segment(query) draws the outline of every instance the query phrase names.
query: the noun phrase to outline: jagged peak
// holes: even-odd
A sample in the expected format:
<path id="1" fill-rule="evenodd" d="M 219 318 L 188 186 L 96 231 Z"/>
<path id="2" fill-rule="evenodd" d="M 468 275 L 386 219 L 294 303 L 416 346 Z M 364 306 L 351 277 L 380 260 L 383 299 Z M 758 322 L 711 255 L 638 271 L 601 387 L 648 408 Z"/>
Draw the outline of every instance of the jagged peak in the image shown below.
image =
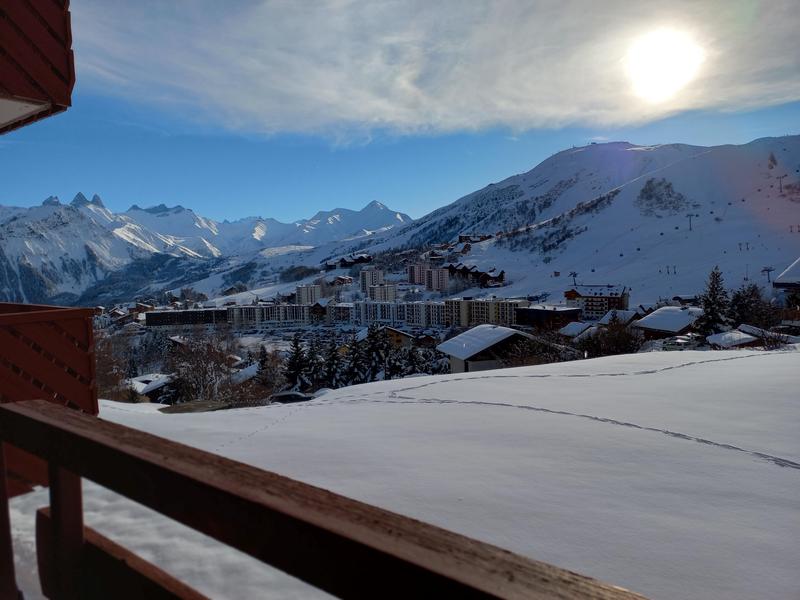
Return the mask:
<path id="1" fill-rule="evenodd" d="M 96 206 L 103 208 L 105 208 L 104 204 L 102 200 L 98 194 L 94 194 L 91 199 L 90 203 Z"/>
<path id="2" fill-rule="evenodd" d="M 90 202 L 82 192 L 78 192 L 73 199 L 70 204 L 75 207 L 81 207 L 90 204 Z"/>
<path id="3" fill-rule="evenodd" d="M 376 200 L 374 200 L 370 202 L 361 210 L 374 209 L 385 210 L 388 208 L 384 204 Z"/>
<path id="4" fill-rule="evenodd" d="M 53 195 L 51 195 L 42 202 L 42 206 L 58 206 L 60 205 L 60 201 L 58 197 Z"/>

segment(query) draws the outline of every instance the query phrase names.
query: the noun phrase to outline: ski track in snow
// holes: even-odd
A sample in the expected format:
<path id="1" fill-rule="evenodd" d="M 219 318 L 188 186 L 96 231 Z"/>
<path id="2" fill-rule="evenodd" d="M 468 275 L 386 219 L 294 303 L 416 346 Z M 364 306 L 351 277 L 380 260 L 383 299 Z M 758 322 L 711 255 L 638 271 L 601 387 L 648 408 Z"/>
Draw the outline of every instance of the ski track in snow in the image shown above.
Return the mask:
<path id="1" fill-rule="evenodd" d="M 688 362 L 656 369 L 620 373 L 546 374 L 508 375 L 486 375 L 457 379 L 444 379 L 390 391 L 342 396 L 336 399 L 351 402 L 369 402 L 393 404 L 461 404 L 506 407 L 558 415 L 576 417 L 604 423 L 658 433 L 675 438 L 682 439 L 720 448 L 744 453 L 779 466 L 800 470 L 800 463 L 779 457 L 682 433 L 599 416 L 519 404 L 485 401 L 450 400 L 435 398 L 419 398 L 400 394 L 421 389 L 434 385 L 462 382 L 466 379 L 482 379 L 571 378 L 585 378 L 650 375 L 703 364 L 755 358 L 768 355 L 766 352 L 741 356 Z M 388 396 L 391 400 L 380 399 L 375 396 Z"/>
<path id="2" fill-rule="evenodd" d="M 501 402 L 483 401 L 452 400 L 437 398 L 423 398 L 402 395 L 403 393 L 417 391 L 431 386 L 462 382 L 466 380 L 515 379 L 612 377 L 652 375 L 702 364 L 734 361 L 768 356 L 770 353 L 763 352 L 741 356 L 692 361 L 664 367 L 630 372 L 600 373 L 493 375 L 488 374 L 456 379 L 439 379 L 416 385 L 387 391 L 377 391 L 368 393 L 341 395 L 335 400 L 350 403 L 405 404 L 456 404 L 512 408 L 549 414 L 574 417 L 619 426 L 658 433 L 672 437 L 728 450 L 745 453 L 778 466 L 800 470 L 800 463 L 764 453 L 683 433 L 600 416 L 534 406 Z M 299 411 L 327 405 L 323 399 L 317 402 L 297 404 L 282 413 L 279 417 L 270 419 L 268 423 L 256 429 L 215 446 L 213 452 L 218 452 L 222 449 L 242 442 L 281 424 Z M 136 412 L 113 406 L 112 409 L 127 412 Z"/>

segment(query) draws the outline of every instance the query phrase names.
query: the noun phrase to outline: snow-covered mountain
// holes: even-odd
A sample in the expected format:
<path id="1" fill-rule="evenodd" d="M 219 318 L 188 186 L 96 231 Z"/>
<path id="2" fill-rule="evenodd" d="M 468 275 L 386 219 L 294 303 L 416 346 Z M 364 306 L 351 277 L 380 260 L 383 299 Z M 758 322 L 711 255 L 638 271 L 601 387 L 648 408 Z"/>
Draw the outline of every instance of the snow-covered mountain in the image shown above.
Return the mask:
<path id="1" fill-rule="evenodd" d="M 641 301 L 700 290 L 711 267 L 719 265 L 730 285 L 738 285 L 745 279 L 767 283 L 762 267 L 771 266 L 779 272 L 800 255 L 800 136 L 761 139 L 739 146 L 699 147 L 679 144 L 639 146 L 624 142 L 591 145 L 562 151 L 527 172 L 487 186 L 417 220 L 371 247 L 372 252 L 399 246 L 417 247 L 456 240 L 459 234 L 492 234 L 492 239 L 473 245 L 462 261 L 487 269 L 504 269 L 512 285 L 500 291 L 503 295 L 548 292 L 558 295 L 571 283 L 570 272 L 576 272 L 579 283 L 621 283 L 633 287 L 633 298 Z"/>
<path id="2" fill-rule="evenodd" d="M 107 208 L 96 194 L 90 200 L 80 192 L 69 204 L 63 204 L 55 197 L 48 198 L 39 206 L 30 208 L 0 207 L 0 299 L 33 302 L 52 301 L 71 302 L 87 289 L 134 263 L 134 270 L 141 270 L 141 261 L 160 256 L 155 261 L 157 267 L 169 266 L 167 280 L 183 271 L 196 272 L 199 266 L 193 262 L 190 267 L 167 258 L 171 257 L 204 261 L 198 271 L 205 273 L 204 267 L 214 266 L 208 260 L 255 253 L 265 249 L 292 245 L 315 246 L 349 238 L 364 237 L 412 222 L 408 215 L 394 211 L 377 202 L 372 202 L 359 211 L 343 209 L 317 213 L 313 218 L 291 223 L 257 217 L 219 222 L 201 216 L 182 206 L 168 207 L 163 204 L 146 209 L 135 205 L 123 213 L 114 213 Z"/>
<path id="3" fill-rule="evenodd" d="M 760 139 L 744 145 L 705 147 L 678 144 L 639 146 L 622 141 L 563 150 L 528 171 L 478 190 L 417 220 L 373 202 L 360 211 L 338 209 L 290 224 L 254 217 L 231 222 L 206 219 L 186 208 L 159 206 L 144 209 L 134 206 L 119 215 L 108 211 L 97 196 L 89 200 L 80 194 L 67 208 L 52 198 L 34 209 L 0 208 L 0 298 L 36 300 L 93 286 L 87 302 L 119 295 L 189 284 L 212 296 L 239 280 L 254 289 L 273 279 L 281 268 L 300 265 L 319 266 L 322 261 L 362 250 L 375 254 L 400 248 L 421 248 L 456 240 L 459 234 L 491 234 L 457 259 L 484 269 L 504 270 L 510 286 L 493 292 L 508 295 L 549 293 L 558 299 L 576 271 L 578 283 L 618 283 L 632 287 L 632 300 L 642 302 L 700 290 L 711 267 L 720 266 L 730 287 L 747 280 L 766 283 L 764 266 L 780 271 L 800 256 L 800 136 Z M 60 215 L 75 232 L 68 240 L 56 240 L 50 248 L 47 221 L 51 213 Z M 29 244 L 26 226 L 36 233 Z"/>

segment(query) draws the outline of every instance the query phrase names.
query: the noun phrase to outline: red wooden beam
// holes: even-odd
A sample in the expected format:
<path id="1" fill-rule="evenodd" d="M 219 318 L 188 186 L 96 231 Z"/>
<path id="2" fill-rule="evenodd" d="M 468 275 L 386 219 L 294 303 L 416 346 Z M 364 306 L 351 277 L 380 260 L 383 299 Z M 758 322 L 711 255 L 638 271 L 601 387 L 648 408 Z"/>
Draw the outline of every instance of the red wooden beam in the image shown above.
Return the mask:
<path id="1" fill-rule="evenodd" d="M 84 527 L 79 576 L 81 585 L 80 596 L 82 600 L 142 600 L 208 600 L 208 598 L 160 569 L 88 527 Z M 49 507 L 37 510 L 36 519 L 37 553 L 40 558 L 52 555 L 53 540 L 53 521 Z M 55 566 L 46 559 L 39 562 L 39 574 L 43 593 L 46 597 L 55 598 Z"/>
<path id="2" fill-rule="evenodd" d="M 5 133 L 64 110 L 71 105 L 71 96 L 75 81 L 70 18 L 67 2 L 19 0 L 4 0 L 0 5 L 0 98 L 10 113 L 0 123 L 0 134 Z"/>

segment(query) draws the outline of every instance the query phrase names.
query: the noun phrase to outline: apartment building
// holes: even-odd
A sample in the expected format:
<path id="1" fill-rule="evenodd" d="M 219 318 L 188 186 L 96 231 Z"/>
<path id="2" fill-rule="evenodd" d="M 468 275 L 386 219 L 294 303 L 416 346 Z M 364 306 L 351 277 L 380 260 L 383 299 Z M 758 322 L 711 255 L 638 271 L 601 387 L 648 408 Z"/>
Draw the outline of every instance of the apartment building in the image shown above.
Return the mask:
<path id="1" fill-rule="evenodd" d="M 369 287 L 385 283 L 384 275 L 384 271 L 376 269 L 364 269 L 359 273 L 360 289 L 363 295 L 367 295 Z"/>
<path id="2" fill-rule="evenodd" d="M 427 269 L 424 274 L 425 278 L 425 284 L 428 291 L 446 291 L 449 286 L 449 270 L 442 268 L 436 268 L 434 269 Z"/>
<path id="3" fill-rule="evenodd" d="M 577 285 L 563 293 L 567 306 L 580 308 L 582 312 L 582 318 L 591 320 L 600 319 L 611 310 L 627 310 L 629 306 L 629 292 L 627 286 L 604 284 L 600 285 Z"/>
<path id="4" fill-rule="evenodd" d="M 322 290 L 321 285 L 315 284 L 311 284 L 307 285 L 301 285 L 296 287 L 296 304 L 313 304 L 320 300 L 322 296 Z"/>
<path id="5" fill-rule="evenodd" d="M 381 283 L 382 284 L 369 285 L 367 289 L 367 293 L 369 300 L 376 302 L 394 302 L 397 298 L 397 285 L 393 284 Z"/>
<path id="6" fill-rule="evenodd" d="M 427 267 L 423 264 L 412 264 L 407 266 L 407 279 L 410 284 L 426 285 L 426 281 L 425 279 Z"/>

